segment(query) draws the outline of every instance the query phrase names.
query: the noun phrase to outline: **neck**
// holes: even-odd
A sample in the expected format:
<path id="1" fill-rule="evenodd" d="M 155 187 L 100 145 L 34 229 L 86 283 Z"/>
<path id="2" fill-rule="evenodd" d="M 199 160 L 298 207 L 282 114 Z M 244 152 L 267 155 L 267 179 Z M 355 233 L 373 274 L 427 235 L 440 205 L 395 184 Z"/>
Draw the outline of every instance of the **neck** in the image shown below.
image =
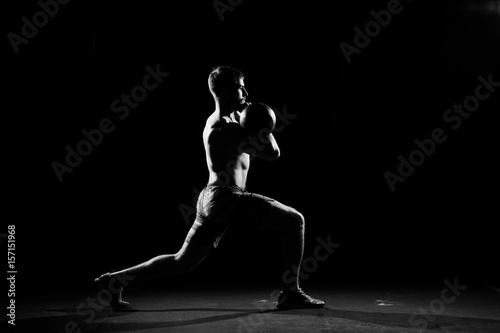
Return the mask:
<path id="1" fill-rule="evenodd" d="M 235 107 L 230 105 L 222 100 L 218 99 L 215 99 L 215 113 L 216 113 L 221 117 L 230 115 L 231 113 L 235 111 L 236 108 Z"/>

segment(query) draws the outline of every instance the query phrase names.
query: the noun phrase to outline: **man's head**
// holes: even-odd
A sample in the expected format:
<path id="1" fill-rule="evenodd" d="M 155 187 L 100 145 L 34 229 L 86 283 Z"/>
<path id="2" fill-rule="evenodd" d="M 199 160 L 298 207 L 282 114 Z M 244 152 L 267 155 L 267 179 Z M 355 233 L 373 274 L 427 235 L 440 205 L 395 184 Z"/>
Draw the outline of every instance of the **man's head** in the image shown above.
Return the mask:
<path id="1" fill-rule="evenodd" d="M 209 76 L 208 81 L 210 91 L 216 100 L 220 100 L 229 105 L 237 108 L 242 105 L 245 105 L 245 100 L 248 95 L 244 85 L 244 75 L 237 69 L 227 66 L 218 66 L 212 70 Z"/>

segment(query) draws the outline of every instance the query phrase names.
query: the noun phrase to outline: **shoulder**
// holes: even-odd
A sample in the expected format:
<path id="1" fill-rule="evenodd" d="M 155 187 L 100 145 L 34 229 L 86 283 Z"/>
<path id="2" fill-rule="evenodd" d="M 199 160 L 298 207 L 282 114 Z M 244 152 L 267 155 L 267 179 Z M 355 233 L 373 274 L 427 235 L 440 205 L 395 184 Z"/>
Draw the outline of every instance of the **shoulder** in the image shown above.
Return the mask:
<path id="1" fill-rule="evenodd" d="M 237 123 L 229 121 L 225 119 L 220 119 L 222 120 L 214 121 L 207 120 L 207 122 L 204 135 L 205 135 L 207 140 L 211 142 L 219 141 L 223 141 L 227 143 L 237 143 L 241 142 L 244 138 L 244 132 L 241 126 Z"/>

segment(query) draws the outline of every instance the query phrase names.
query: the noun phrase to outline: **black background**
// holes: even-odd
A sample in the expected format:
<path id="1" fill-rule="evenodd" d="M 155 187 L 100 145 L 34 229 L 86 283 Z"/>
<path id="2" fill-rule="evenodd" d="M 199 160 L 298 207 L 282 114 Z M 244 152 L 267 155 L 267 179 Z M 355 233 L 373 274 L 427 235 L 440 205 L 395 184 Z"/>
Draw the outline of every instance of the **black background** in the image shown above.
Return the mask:
<path id="1" fill-rule="evenodd" d="M 469 8 L 478 1 L 447 2 L 401 1 L 404 8 L 348 65 L 338 45 L 342 42 L 353 43 L 355 25 L 362 28 L 372 19 L 369 11 L 385 9 L 388 1 L 316 3 L 244 0 L 220 20 L 211 1 L 70 2 L 15 54 L 7 38 L 2 39 L 5 84 L 3 89 L 5 193 L 4 224 L 16 224 L 18 279 L 39 287 L 62 284 L 78 289 L 103 272 L 133 265 L 159 254 L 177 252 L 188 229 L 178 206 L 193 202 L 193 189 L 202 189 L 208 177 L 200 132 L 214 105 L 206 83 L 212 66 L 227 64 L 242 69 L 250 98 L 297 116 L 276 136 L 283 154 L 276 162 L 254 161 L 249 175 L 248 188 L 294 206 L 306 216 L 306 256 L 311 256 L 320 236 L 341 244 L 340 248 L 312 274 L 307 283 L 344 281 L 405 283 L 410 282 L 439 282 L 456 276 L 471 283 L 494 283 L 498 278 L 496 271 L 498 249 L 498 90 L 455 131 L 443 122 L 443 112 L 474 92 L 480 75 L 500 81 L 500 14 Z M 243 234 L 223 238 L 218 249 L 193 272 L 181 278 L 162 279 L 160 283 L 233 282 L 279 282 L 279 248 L 273 235 Z M 385 171 L 397 172 L 399 154 L 407 157 L 416 147 L 413 140 L 429 138 L 433 128 L 445 128 L 448 139 L 392 193 L 383 175 Z M 81 131 L 96 128 L 102 118 L 111 118 L 116 128 L 60 183 L 50 165 L 55 161 L 64 163 L 66 144 L 74 148 L 84 138 Z M 110 103 L 142 82 L 146 66 L 157 67 L 170 74 L 124 121 L 111 111 Z M 2 34 L 20 33 L 23 15 L 29 18 L 41 8 L 34 0 L 3 12 Z"/>

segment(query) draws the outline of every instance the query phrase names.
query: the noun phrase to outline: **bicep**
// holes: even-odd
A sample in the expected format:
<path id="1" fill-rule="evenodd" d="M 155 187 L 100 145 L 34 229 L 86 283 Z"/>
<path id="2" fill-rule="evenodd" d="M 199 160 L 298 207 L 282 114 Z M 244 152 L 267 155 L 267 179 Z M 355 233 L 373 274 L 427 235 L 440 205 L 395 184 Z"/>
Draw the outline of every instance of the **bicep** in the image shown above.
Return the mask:
<path id="1" fill-rule="evenodd" d="M 277 142 L 272 133 L 265 135 L 250 135 L 244 131 L 240 125 L 235 123 L 230 123 L 220 129 L 214 139 L 218 141 L 219 146 L 223 145 L 229 149 L 234 151 L 238 154 L 247 153 L 253 157 L 258 157 L 267 160 L 276 160 L 280 155 L 280 150 Z"/>
<path id="2" fill-rule="evenodd" d="M 280 150 L 276 140 L 271 132 L 270 134 L 263 136 L 262 135 L 256 136 L 248 136 L 246 140 L 240 146 L 244 152 L 249 153 L 252 157 L 256 157 L 267 160 L 273 160 L 277 159 L 280 155 Z"/>

